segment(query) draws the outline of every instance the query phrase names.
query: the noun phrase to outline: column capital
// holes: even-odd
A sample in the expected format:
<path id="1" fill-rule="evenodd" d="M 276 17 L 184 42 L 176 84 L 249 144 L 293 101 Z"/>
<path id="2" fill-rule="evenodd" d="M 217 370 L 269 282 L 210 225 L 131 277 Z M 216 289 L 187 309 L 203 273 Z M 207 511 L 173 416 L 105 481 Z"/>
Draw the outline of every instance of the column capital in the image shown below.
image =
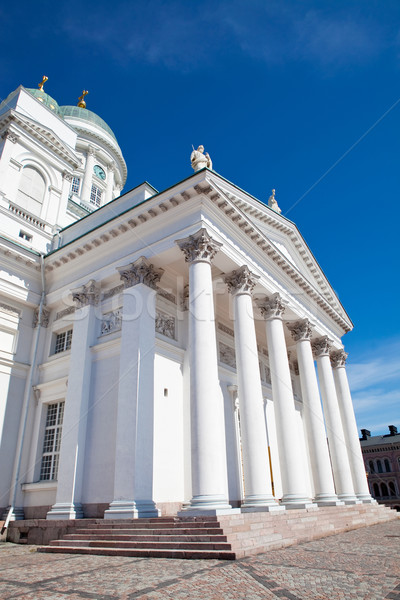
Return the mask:
<path id="1" fill-rule="evenodd" d="M 338 349 L 340 350 L 335 350 L 331 352 L 330 357 L 332 368 L 334 368 L 345 367 L 345 365 L 348 355 L 349 354 L 344 351 L 344 349 Z"/>
<path id="2" fill-rule="evenodd" d="M 317 358 L 325 355 L 329 356 L 330 349 L 332 345 L 332 341 L 327 336 L 323 336 L 314 340 L 313 340 L 311 344 L 314 356 Z"/>
<path id="3" fill-rule="evenodd" d="M 44 307 L 42 308 L 41 319 L 39 324 L 39 307 L 37 307 L 34 312 L 33 322 L 32 327 L 34 328 L 38 325 L 47 328 L 47 327 L 49 323 L 50 314 L 50 310 Z"/>
<path id="4" fill-rule="evenodd" d="M 259 277 L 251 272 L 247 265 L 243 265 L 238 269 L 233 271 L 229 274 L 225 276 L 224 280 L 228 287 L 229 292 L 233 294 L 251 294 L 256 284 Z"/>
<path id="5" fill-rule="evenodd" d="M 201 261 L 210 263 L 222 245 L 222 244 L 216 241 L 210 236 L 205 228 L 201 228 L 198 232 L 185 238 L 177 240 L 176 241 L 179 247 L 185 255 L 185 261 L 191 263 L 197 261 Z"/>
<path id="6" fill-rule="evenodd" d="M 96 152 L 95 148 L 92 146 L 90 144 L 87 150 L 87 154 L 93 156 L 95 156 Z"/>
<path id="7" fill-rule="evenodd" d="M 70 182 L 71 182 L 73 178 L 73 174 L 67 171 L 63 171 L 62 174 L 62 178 Z"/>
<path id="8" fill-rule="evenodd" d="M 277 318 L 281 319 L 282 315 L 286 308 L 283 302 L 282 298 L 279 293 L 276 293 L 271 296 L 263 299 L 258 299 L 256 303 L 259 308 L 260 308 L 262 316 L 267 320 Z"/>
<path id="9" fill-rule="evenodd" d="M 112 161 L 105 166 L 107 166 L 107 170 L 115 173 L 117 168 L 116 165 L 115 161 Z"/>
<path id="10" fill-rule="evenodd" d="M 310 321 L 306 318 L 307 319 L 303 319 L 293 322 L 287 322 L 286 325 L 291 333 L 292 337 L 295 342 L 306 340 L 310 340 L 312 333 L 312 329 Z"/>
<path id="11" fill-rule="evenodd" d="M 100 286 L 97 285 L 96 281 L 92 279 L 87 284 L 80 287 L 73 291 L 72 294 L 73 301 L 76 303 L 78 308 L 81 308 L 87 305 L 97 305 L 100 299 Z"/>
<path id="12" fill-rule="evenodd" d="M 154 267 L 146 257 L 142 256 L 137 261 L 125 266 L 117 268 L 125 288 L 128 288 L 141 283 L 146 285 L 152 289 L 157 290 L 157 284 L 160 280 L 164 272 L 164 269 Z"/>

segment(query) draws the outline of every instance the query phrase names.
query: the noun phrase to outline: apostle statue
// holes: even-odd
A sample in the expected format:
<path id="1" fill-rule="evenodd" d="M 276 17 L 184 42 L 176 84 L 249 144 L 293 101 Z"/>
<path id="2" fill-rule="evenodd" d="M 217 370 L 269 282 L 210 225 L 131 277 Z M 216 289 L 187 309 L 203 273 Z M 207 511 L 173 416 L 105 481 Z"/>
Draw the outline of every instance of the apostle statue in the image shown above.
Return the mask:
<path id="1" fill-rule="evenodd" d="M 193 151 L 191 155 L 191 165 L 195 172 L 207 167 L 207 168 L 212 169 L 212 162 L 210 157 L 208 153 L 204 153 L 204 145 L 199 145 L 196 151 L 193 147 Z"/>
<path id="2" fill-rule="evenodd" d="M 275 197 L 275 189 L 272 189 L 272 191 L 271 195 L 268 200 L 268 205 L 271 209 L 280 214 L 281 212 L 281 210 L 278 205 L 277 201 Z"/>

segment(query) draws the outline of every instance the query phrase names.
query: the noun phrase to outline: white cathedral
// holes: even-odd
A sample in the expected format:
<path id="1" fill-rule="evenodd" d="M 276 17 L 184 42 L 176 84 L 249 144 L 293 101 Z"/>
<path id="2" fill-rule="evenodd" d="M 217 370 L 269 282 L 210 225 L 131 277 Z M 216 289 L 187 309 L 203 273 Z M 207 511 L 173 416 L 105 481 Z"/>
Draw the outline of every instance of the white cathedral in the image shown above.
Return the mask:
<path id="1" fill-rule="evenodd" d="M 273 192 L 267 205 L 212 171 L 211 159 L 201 146 L 192 153 L 193 174 L 188 161 L 186 178 L 160 193 L 146 182 L 121 195 L 127 176 L 126 164 L 114 133 L 102 118 L 86 108 L 83 94 L 77 106 L 61 106 L 43 90 L 43 82 L 38 89 L 17 88 L 0 104 L 0 359 L 0 510 L 9 519 L 133 518 L 166 515 L 210 515 L 366 503 L 371 503 L 346 373 L 342 336 L 352 328 L 351 321 L 295 224 L 281 214 Z"/>

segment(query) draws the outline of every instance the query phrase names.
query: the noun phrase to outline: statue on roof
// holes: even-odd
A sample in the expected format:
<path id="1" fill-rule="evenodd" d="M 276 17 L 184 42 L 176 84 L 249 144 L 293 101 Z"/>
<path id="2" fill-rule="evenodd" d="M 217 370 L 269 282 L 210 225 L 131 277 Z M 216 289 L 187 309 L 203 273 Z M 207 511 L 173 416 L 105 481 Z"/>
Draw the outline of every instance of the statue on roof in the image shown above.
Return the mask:
<path id="1" fill-rule="evenodd" d="M 271 195 L 268 200 L 268 206 L 273 210 L 279 214 L 281 213 L 281 210 L 278 205 L 277 201 L 275 197 L 275 189 L 272 189 L 272 191 Z"/>
<path id="2" fill-rule="evenodd" d="M 208 153 L 204 153 L 204 145 L 199 145 L 196 151 L 193 147 L 193 151 L 191 155 L 191 165 L 195 172 L 207 167 L 207 168 L 212 169 L 212 162 L 210 157 Z"/>
<path id="3" fill-rule="evenodd" d="M 40 91 L 44 92 L 43 88 L 44 84 L 48 81 L 48 77 L 44 75 L 42 78 L 42 82 L 38 84 L 38 87 Z"/>
<path id="4" fill-rule="evenodd" d="M 84 99 L 87 94 L 90 93 L 86 90 L 83 90 L 82 95 L 78 98 L 78 102 L 77 106 L 82 108 L 86 108 L 86 103 Z"/>

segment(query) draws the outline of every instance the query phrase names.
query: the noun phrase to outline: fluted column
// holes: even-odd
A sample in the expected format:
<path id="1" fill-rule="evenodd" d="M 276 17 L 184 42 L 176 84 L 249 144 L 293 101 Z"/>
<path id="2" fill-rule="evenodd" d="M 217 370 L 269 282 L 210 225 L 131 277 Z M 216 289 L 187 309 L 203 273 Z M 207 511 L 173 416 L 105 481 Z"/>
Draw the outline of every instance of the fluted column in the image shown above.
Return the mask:
<path id="1" fill-rule="evenodd" d="M 337 350 L 332 352 L 330 356 L 333 373 L 345 440 L 355 493 L 358 499 L 366 503 L 371 503 L 373 500 L 370 494 L 366 477 L 365 467 L 362 455 L 357 426 L 348 382 L 345 365 L 348 354 L 343 350 Z"/>
<path id="2" fill-rule="evenodd" d="M 310 462 L 315 493 L 315 501 L 320 505 L 334 505 L 338 503 L 338 499 L 335 490 L 323 416 L 317 379 L 310 341 L 312 329 L 308 318 L 290 323 L 286 323 L 296 344 L 297 357 L 303 404 L 303 414 L 308 444 Z"/>
<path id="3" fill-rule="evenodd" d="M 339 499 L 351 504 L 356 502 L 355 494 L 345 442 L 342 424 L 329 355 L 331 342 L 326 335 L 317 339 L 312 342 L 312 348 L 317 361 L 318 373 L 328 439 L 331 460 L 336 491 Z"/>
<path id="4" fill-rule="evenodd" d="M 226 464 L 224 460 L 224 427 L 222 397 L 219 385 L 212 278 L 211 273 L 211 262 L 221 245 L 210 237 L 203 227 L 195 234 L 176 242 L 185 255 L 185 259 L 189 264 L 189 336 L 191 415 L 192 471 L 192 499 L 188 510 L 199 513 L 200 511 L 213 512 L 230 509 L 226 496 L 227 482 Z"/>
<path id="5" fill-rule="evenodd" d="M 246 264 L 225 277 L 225 282 L 233 296 L 235 341 L 239 399 L 244 475 L 245 498 L 242 506 L 242 510 L 262 510 L 281 509 L 272 495 L 268 449 L 258 355 L 251 293 L 255 286 L 257 278 L 252 274 Z"/>
<path id="6" fill-rule="evenodd" d="M 105 519 L 152 517 L 158 516 L 153 496 L 154 384 L 155 338 L 155 303 L 157 284 L 163 273 L 163 269 L 157 269 L 144 257 L 140 257 L 136 262 L 118 269 L 125 288 L 123 292 L 123 309 L 121 335 L 117 415 L 114 487 L 114 499 L 104 514 Z"/>
<path id="7" fill-rule="evenodd" d="M 284 305 L 278 293 L 257 302 L 266 321 L 266 331 L 271 374 L 272 394 L 275 413 L 283 494 L 282 502 L 289 508 L 307 507 L 312 503 L 306 493 L 304 484 L 303 465 L 301 464 L 295 404 L 293 394 L 285 339 L 282 320 L 282 315 L 285 309 Z"/>
<path id="8" fill-rule="evenodd" d="M 47 514 L 47 519 L 71 519 L 82 518 L 82 496 L 87 418 L 89 405 L 92 360 L 90 347 L 94 344 L 96 319 L 95 308 L 99 300 L 100 292 L 95 280 L 91 280 L 88 284 L 74 291 L 72 297 L 78 308 L 74 314 L 74 320 L 69 369 L 70 374 L 65 403 L 65 408 L 59 462 L 56 502 Z"/>

